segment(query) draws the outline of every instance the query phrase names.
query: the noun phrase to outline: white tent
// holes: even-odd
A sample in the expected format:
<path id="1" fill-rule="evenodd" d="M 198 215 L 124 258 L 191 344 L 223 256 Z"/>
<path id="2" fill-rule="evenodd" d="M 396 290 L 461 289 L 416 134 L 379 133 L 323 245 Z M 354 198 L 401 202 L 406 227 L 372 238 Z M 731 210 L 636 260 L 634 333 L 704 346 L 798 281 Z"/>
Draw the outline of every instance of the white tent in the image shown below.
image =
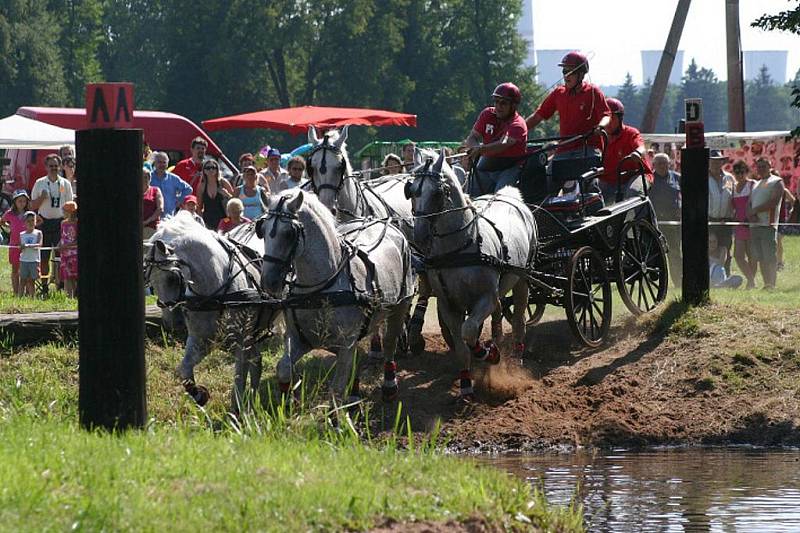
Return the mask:
<path id="1" fill-rule="evenodd" d="M 62 128 L 18 115 L 13 115 L 0 120 L 0 149 L 32 149 L 57 148 L 63 145 L 75 145 L 75 136 L 73 130 Z"/>

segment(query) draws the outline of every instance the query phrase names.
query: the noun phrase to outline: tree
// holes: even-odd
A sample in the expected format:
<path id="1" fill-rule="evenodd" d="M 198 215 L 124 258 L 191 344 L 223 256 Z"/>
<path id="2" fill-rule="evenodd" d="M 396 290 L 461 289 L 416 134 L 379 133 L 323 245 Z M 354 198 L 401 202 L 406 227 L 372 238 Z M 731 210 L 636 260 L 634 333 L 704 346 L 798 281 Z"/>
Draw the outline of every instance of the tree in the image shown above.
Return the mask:
<path id="1" fill-rule="evenodd" d="M 790 127 L 789 107 L 783 87 L 774 84 L 765 65 L 759 70 L 759 76 L 754 80 L 746 84 L 745 91 L 747 126 L 748 131 L 767 131 L 787 129 Z"/>
<path id="2" fill-rule="evenodd" d="M 625 123 L 638 128 L 643 117 L 643 112 L 644 108 L 641 105 L 641 100 L 638 88 L 633 82 L 631 74 L 627 72 L 624 83 L 619 90 L 616 97 L 622 102 L 625 107 L 625 114 L 624 119 Z"/>
<path id="3" fill-rule="evenodd" d="M 786 31 L 800 35 L 800 2 L 795 0 L 798 5 L 792 9 L 786 10 L 774 15 L 765 14 L 751 23 L 751 26 L 771 31 Z M 800 108 L 800 83 L 797 83 L 797 75 L 790 91 L 791 106 L 796 109 Z M 800 136 L 800 126 L 796 126 L 792 131 L 792 136 Z"/>
<path id="4" fill-rule="evenodd" d="M 3 56 L 8 59 L 0 60 L 0 110 L 4 115 L 14 112 L 17 107 L 24 105 L 65 105 L 69 99 L 64 81 L 64 70 L 57 44 L 60 34 L 58 21 L 48 9 L 45 0 L 8 0 L 0 6 L 0 47 L 5 49 Z"/>
<path id="5" fill-rule="evenodd" d="M 689 98 L 702 98 L 705 127 L 706 131 L 727 131 L 727 98 L 726 85 L 718 80 L 712 69 L 699 67 L 693 58 L 682 80 L 682 84 L 673 105 L 672 123 L 677 124 L 680 119 L 684 118 L 684 99 Z"/>
<path id="6" fill-rule="evenodd" d="M 65 81 L 69 95 L 69 105 L 80 107 L 84 105 L 85 93 L 85 84 L 103 80 L 101 64 L 98 58 L 98 50 L 104 38 L 102 22 L 105 4 L 98 0 L 50 0 L 50 10 L 57 19 L 61 29 L 59 41 L 60 54 L 64 65 Z"/>

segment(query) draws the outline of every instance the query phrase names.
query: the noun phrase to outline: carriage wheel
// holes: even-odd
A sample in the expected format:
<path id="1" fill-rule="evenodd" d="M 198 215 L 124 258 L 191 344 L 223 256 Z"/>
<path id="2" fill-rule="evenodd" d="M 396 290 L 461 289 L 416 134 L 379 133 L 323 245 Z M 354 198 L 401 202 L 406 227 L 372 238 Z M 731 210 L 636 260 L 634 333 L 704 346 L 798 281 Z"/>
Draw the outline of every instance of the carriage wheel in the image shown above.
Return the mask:
<path id="1" fill-rule="evenodd" d="M 668 287 L 668 271 L 666 253 L 658 232 L 650 223 L 644 220 L 635 220 L 626 224 L 622 232 L 615 259 L 617 285 L 624 304 L 635 316 L 651 311 L 666 298 Z"/>
<path id="2" fill-rule="evenodd" d="M 565 296 L 565 305 L 567 317 L 570 327 L 577 338 L 588 347 L 597 347 L 603 342 L 610 326 L 612 308 L 611 289 L 604 261 L 591 247 L 587 246 L 581 248 L 575 252 L 570 261 L 568 284 Z"/>
<path id="3" fill-rule="evenodd" d="M 529 301 L 525 310 L 525 326 L 530 327 L 536 325 L 541 319 L 544 313 L 546 304 L 542 303 L 535 303 Z M 513 317 L 514 309 L 513 296 L 509 295 L 502 298 L 501 303 L 503 316 L 508 323 L 513 323 Z"/>

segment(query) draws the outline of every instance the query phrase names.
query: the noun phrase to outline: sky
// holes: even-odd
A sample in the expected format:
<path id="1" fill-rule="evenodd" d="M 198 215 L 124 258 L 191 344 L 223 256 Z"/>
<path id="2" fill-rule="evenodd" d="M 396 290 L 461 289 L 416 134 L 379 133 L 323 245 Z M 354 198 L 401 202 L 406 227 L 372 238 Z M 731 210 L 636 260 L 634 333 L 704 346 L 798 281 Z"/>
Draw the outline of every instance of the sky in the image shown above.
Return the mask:
<path id="1" fill-rule="evenodd" d="M 621 85 L 627 72 L 631 73 L 634 83 L 643 83 L 640 50 L 663 50 L 678 0 L 531 0 L 534 20 L 534 46 L 538 49 L 579 49 L 589 55 L 591 81 L 601 85 Z M 693 57 L 701 67 L 712 68 L 720 80 L 727 79 L 725 27 L 725 0 L 693 0 L 691 4 L 678 49 L 684 51 L 684 71 Z M 782 32 L 766 32 L 749 26 L 751 22 L 765 13 L 774 14 L 796 7 L 797 3 L 792 0 L 739 0 L 742 50 L 788 50 L 787 73 L 790 79 L 800 67 L 800 36 Z"/>

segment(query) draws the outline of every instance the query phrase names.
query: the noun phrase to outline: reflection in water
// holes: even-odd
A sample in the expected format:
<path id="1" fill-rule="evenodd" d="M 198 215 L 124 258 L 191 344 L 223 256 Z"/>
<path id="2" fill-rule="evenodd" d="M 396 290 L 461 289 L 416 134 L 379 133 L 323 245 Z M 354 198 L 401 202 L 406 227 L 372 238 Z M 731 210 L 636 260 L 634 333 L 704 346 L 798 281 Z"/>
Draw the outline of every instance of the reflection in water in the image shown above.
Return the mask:
<path id="1" fill-rule="evenodd" d="M 526 455 L 483 458 L 478 460 L 523 477 L 544 491 L 550 503 L 567 506 L 576 494 L 583 507 L 588 531 L 777 531 L 800 532 L 800 450 L 767 450 L 735 448 L 730 449 L 662 449 L 643 452 L 597 451 L 565 455 Z"/>

